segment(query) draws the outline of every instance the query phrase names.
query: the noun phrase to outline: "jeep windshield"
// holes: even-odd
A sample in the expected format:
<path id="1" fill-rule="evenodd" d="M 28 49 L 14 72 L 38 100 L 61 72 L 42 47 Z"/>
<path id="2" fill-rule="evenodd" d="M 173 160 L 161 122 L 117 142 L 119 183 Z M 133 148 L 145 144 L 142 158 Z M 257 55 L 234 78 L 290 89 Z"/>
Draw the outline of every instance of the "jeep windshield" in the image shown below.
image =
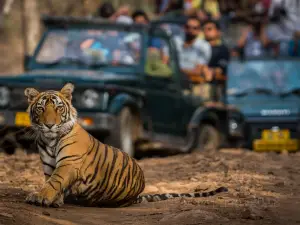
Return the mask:
<path id="1" fill-rule="evenodd" d="M 158 26 L 165 31 L 174 38 L 176 37 L 180 37 L 180 38 L 184 39 L 185 35 L 184 28 L 183 24 L 170 22 L 163 22 Z"/>
<path id="2" fill-rule="evenodd" d="M 251 93 L 273 95 L 285 96 L 292 95 L 300 93 L 300 65 L 297 59 L 258 59 L 241 62 L 243 61 L 233 60 L 230 64 L 228 70 L 228 80 L 227 91 L 228 95 L 239 97 L 247 95 Z"/>
<path id="3" fill-rule="evenodd" d="M 112 66 L 116 67 L 121 66 L 136 66 L 140 63 L 141 57 L 142 35 L 138 32 L 108 29 L 76 29 L 67 29 L 51 30 L 47 32 L 40 48 L 36 54 L 36 63 L 51 66 L 55 65 L 74 66 L 74 65 L 81 66 Z"/>

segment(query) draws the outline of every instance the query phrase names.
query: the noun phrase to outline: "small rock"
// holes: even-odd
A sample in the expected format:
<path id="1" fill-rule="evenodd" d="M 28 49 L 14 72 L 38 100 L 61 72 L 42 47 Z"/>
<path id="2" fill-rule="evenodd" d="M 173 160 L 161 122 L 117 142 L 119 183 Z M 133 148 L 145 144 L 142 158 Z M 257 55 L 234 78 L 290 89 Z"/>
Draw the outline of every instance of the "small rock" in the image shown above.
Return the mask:
<path id="1" fill-rule="evenodd" d="M 0 212 L 0 218 L 2 216 L 8 218 L 13 218 L 13 215 L 8 213 L 2 212 Z"/>
<path id="2" fill-rule="evenodd" d="M 197 192 L 205 191 L 209 189 L 210 186 L 205 184 L 200 184 L 202 185 L 199 185 L 196 187 L 194 191 Z"/>
<path id="3" fill-rule="evenodd" d="M 268 171 L 269 176 L 270 175 L 274 175 L 274 172 L 272 171 Z"/>
<path id="4" fill-rule="evenodd" d="M 265 206 L 265 207 L 262 208 L 263 211 L 269 211 L 269 208 Z"/>
<path id="5" fill-rule="evenodd" d="M 252 213 L 250 209 L 245 209 L 247 210 L 242 211 L 241 218 L 244 219 L 252 219 Z"/>
<path id="6" fill-rule="evenodd" d="M 180 201 L 181 206 L 182 205 L 187 203 L 187 200 L 185 198 L 181 198 Z"/>
<path id="7" fill-rule="evenodd" d="M 194 199 L 191 199 L 187 202 L 190 204 L 195 205 L 199 205 L 199 202 Z"/>
<path id="8" fill-rule="evenodd" d="M 46 211 L 43 211 L 42 214 L 48 216 L 50 216 L 50 213 Z"/>
<path id="9" fill-rule="evenodd" d="M 285 183 L 283 182 L 279 182 L 274 185 L 277 187 L 281 187 L 285 186 Z"/>
<path id="10" fill-rule="evenodd" d="M 256 220 L 263 219 L 263 217 L 260 213 L 259 211 L 248 208 L 246 208 L 243 212 L 242 210 L 241 218 L 244 219 Z"/>
<path id="11" fill-rule="evenodd" d="M 247 196 L 243 193 L 237 193 L 237 197 L 242 198 L 246 198 Z"/>
<path id="12" fill-rule="evenodd" d="M 189 181 L 196 182 L 199 180 L 193 177 L 189 179 L 191 180 Z"/>

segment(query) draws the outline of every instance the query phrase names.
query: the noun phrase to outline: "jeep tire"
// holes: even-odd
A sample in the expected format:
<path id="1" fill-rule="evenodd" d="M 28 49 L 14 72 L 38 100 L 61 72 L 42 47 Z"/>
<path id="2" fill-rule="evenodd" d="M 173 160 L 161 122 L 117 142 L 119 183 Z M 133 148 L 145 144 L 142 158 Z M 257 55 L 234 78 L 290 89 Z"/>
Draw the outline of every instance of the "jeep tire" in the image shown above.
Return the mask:
<path id="1" fill-rule="evenodd" d="M 17 147 L 15 142 L 12 140 L 8 138 L 5 138 L 1 144 L 1 147 L 2 151 L 9 155 L 13 155 L 15 152 Z"/>
<path id="2" fill-rule="evenodd" d="M 199 151 L 206 150 L 218 150 L 221 144 L 221 135 L 217 128 L 209 124 L 204 124 L 200 126 L 197 133 L 196 148 L 193 149 L 193 152 L 194 151 L 201 150 Z"/>
<path id="3" fill-rule="evenodd" d="M 129 155 L 129 156 L 134 157 L 135 153 L 134 138 L 134 132 L 133 132 L 135 124 L 134 121 L 134 117 L 129 107 L 124 107 L 120 112 L 117 117 L 116 121 L 116 125 L 114 131 L 107 138 L 105 142 L 110 145 L 114 147 L 116 147 L 125 152 Z"/>

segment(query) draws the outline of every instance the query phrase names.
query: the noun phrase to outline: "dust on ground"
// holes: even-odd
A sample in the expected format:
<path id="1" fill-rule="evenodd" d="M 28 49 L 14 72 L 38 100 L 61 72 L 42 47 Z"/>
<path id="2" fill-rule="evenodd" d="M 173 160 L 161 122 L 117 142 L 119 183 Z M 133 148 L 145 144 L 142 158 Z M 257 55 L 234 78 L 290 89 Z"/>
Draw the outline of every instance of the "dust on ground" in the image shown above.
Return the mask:
<path id="1" fill-rule="evenodd" d="M 86 224 L 97 225 L 129 224 L 140 225 L 149 224 L 178 225 L 215 224 L 221 225 L 244 224 L 284 224 L 288 225 L 300 224 L 300 154 L 255 153 L 241 150 L 223 150 L 219 152 L 199 152 L 191 154 L 173 156 L 164 158 L 151 158 L 140 160 L 139 163 L 144 171 L 147 184 L 144 193 L 153 193 L 206 191 L 221 186 L 229 187 L 229 192 L 206 198 L 191 199 L 185 198 L 175 199 L 153 203 L 144 203 L 125 208 L 101 208 L 81 207 L 70 205 L 65 205 L 60 208 L 44 208 L 25 204 L 24 199 L 30 191 L 38 190 L 44 180 L 38 154 L 32 154 L 28 155 L 20 150 L 14 156 L 7 156 L 0 153 L 0 224 L 7 225 L 15 224 L 20 225 L 50 225 L 54 224 L 65 225 Z"/>

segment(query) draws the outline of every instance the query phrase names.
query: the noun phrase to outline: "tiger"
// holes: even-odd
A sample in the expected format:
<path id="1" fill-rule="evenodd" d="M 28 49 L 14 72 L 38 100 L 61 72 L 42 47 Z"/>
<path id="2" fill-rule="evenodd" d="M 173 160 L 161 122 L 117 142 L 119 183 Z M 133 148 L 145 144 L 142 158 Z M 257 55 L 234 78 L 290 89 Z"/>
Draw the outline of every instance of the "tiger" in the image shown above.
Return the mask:
<path id="1" fill-rule="evenodd" d="M 174 193 L 146 195 L 141 195 L 145 187 L 145 179 L 143 171 L 135 159 L 119 149 L 101 142 L 88 133 L 77 121 L 77 112 L 72 103 L 72 94 L 75 86 L 71 83 L 66 83 L 60 91 L 48 90 L 41 92 L 33 88 L 26 88 L 24 92 L 28 102 L 28 106 L 27 111 L 29 115 L 31 123 L 31 127 L 36 134 L 35 141 L 35 145 L 38 150 L 42 164 L 45 180 L 43 185 L 39 191 L 31 192 L 26 198 L 25 202 L 31 204 L 46 207 L 60 207 L 66 202 L 70 202 L 86 206 L 109 207 L 124 207 L 143 202 L 153 202 L 165 200 L 178 197 L 203 197 L 212 196 L 218 193 L 228 191 L 227 187 L 221 187 L 209 192 L 199 193 L 186 193 L 178 194 Z"/>

